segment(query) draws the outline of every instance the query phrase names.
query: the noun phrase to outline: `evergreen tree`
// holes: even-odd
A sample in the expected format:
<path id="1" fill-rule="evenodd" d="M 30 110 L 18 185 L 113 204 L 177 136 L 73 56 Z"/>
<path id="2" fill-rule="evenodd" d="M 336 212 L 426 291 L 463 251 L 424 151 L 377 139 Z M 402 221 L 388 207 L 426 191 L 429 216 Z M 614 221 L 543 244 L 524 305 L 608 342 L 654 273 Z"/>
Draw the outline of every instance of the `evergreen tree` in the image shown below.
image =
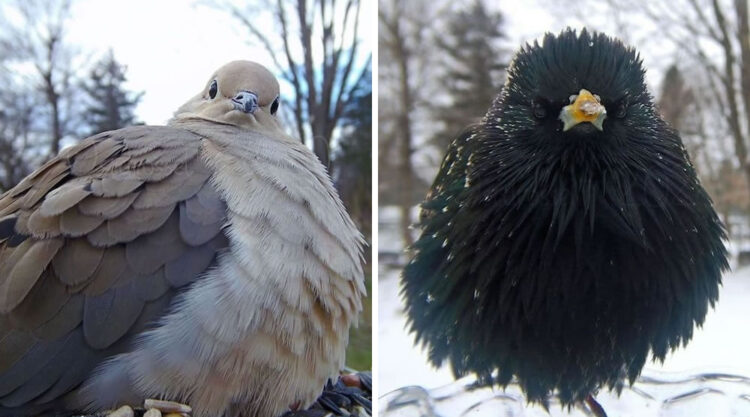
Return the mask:
<path id="1" fill-rule="evenodd" d="M 667 122 L 671 124 L 675 129 L 682 132 L 687 127 L 685 124 L 685 116 L 689 114 L 691 109 L 696 101 L 692 89 L 686 84 L 685 79 L 678 67 L 673 64 L 668 69 L 664 77 L 661 94 L 658 102 L 658 106 L 661 114 Z"/>
<path id="2" fill-rule="evenodd" d="M 446 70 L 439 76 L 439 83 L 448 95 L 448 102 L 435 105 L 433 109 L 435 119 L 442 127 L 433 140 L 441 150 L 445 149 L 460 132 L 470 124 L 477 122 L 485 113 L 500 90 L 504 82 L 508 59 L 507 53 L 499 44 L 505 35 L 502 29 L 504 19 L 501 13 L 488 10 L 482 0 L 475 0 L 468 8 L 453 15 L 448 20 L 446 30 L 436 41 L 440 54 L 446 57 L 443 66 Z"/>
<path id="3" fill-rule="evenodd" d="M 357 94 L 353 98 L 343 114 L 342 121 L 342 132 L 338 142 L 338 146 L 333 155 L 332 170 L 336 185 L 347 208 L 364 234 L 369 237 L 371 226 L 372 157 L 372 91 L 369 76 L 365 76 Z"/>
<path id="4" fill-rule="evenodd" d="M 87 103 L 84 113 L 84 118 L 90 130 L 89 134 L 94 134 L 110 130 L 118 129 L 136 123 L 134 111 L 144 92 L 135 93 L 125 90 L 123 85 L 126 81 L 126 67 L 116 61 L 111 49 L 107 56 L 97 63 L 91 71 L 88 79 L 82 83 L 82 87 L 87 97 Z"/>
<path id="5" fill-rule="evenodd" d="M 355 89 L 355 93 L 342 113 L 340 134 L 332 155 L 331 172 L 340 195 L 348 211 L 367 241 L 371 243 L 372 235 L 372 191 L 372 92 L 371 75 L 368 71 Z M 372 325 L 372 299 L 368 297 L 364 301 L 364 309 L 359 327 L 350 329 L 346 358 L 347 366 L 357 369 L 371 369 Z M 372 270 L 366 266 L 366 286 L 369 294 L 371 291 Z M 371 260 L 369 254 L 365 254 L 366 264 L 369 265 Z"/>

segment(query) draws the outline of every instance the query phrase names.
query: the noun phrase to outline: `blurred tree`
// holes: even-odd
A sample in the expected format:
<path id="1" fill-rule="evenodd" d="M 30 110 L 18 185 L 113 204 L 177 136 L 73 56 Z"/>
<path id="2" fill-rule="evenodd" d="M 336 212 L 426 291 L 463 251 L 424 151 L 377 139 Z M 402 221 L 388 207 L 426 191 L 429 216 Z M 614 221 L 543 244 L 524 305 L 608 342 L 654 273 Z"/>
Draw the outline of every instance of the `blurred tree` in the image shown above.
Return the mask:
<path id="1" fill-rule="evenodd" d="M 359 45 L 360 0 L 322 0 L 272 1 L 240 2 L 233 0 L 214 0 L 213 5 L 217 8 L 228 10 L 249 32 L 253 41 L 257 42 L 267 50 L 283 79 L 289 82 L 294 89 L 294 100 L 290 104 L 299 137 L 305 144 L 310 135 L 314 152 L 325 166 L 329 166 L 329 149 L 334 130 L 339 126 L 345 108 L 357 95 L 361 79 L 366 76 L 371 64 L 371 53 L 364 60 L 360 58 Z M 270 13 L 279 31 L 272 33 L 261 32 L 255 22 Z"/>
<path id="2" fill-rule="evenodd" d="M 448 96 L 448 102 L 432 104 L 434 119 L 443 126 L 433 139 L 440 152 L 444 152 L 452 141 L 470 124 L 478 122 L 484 115 L 504 83 L 505 73 L 509 59 L 507 52 L 499 45 L 505 37 L 503 30 L 503 18 L 501 13 L 490 11 L 482 0 L 475 0 L 468 7 L 451 15 L 446 23 L 447 27 L 436 36 L 437 54 L 443 57 L 441 66 L 442 70 L 438 81 Z"/>
<path id="3" fill-rule="evenodd" d="M 719 120 L 732 139 L 733 151 L 722 149 L 718 152 L 712 152 L 720 135 L 716 130 L 689 132 L 682 137 L 690 138 L 690 133 L 695 133 L 698 139 L 689 150 L 694 159 L 699 159 L 700 174 L 726 224 L 730 213 L 747 212 L 750 208 L 750 154 L 748 150 L 750 143 L 750 31 L 748 27 L 748 0 L 734 0 L 734 8 L 725 0 L 687 0 L 685 9 L 666 4 L 642 6 L 645 14 L 664 28 L 665 36 L 687 54 L 694 68 L 700 69 L 708 87 L 695 91 L 707 90 L 696 100 L 701 104 L 690 107 L 688 121 Z M 691 101 L 678 101 L 681 97 L 674 97 L 671 101 L 674 108 L 690 106 Z M 732 164 L 726 156 L 716 161 L 716 156 L 731 154 L 735 156 Z M 700 113 L 711 112 L 701 118 Z"/>
<path id="4" fill-rule="evenodd" d="M 658 101 L 659 110 L 664 119 L 679 131 L 684 130 L 684 123 L 689 112 L 695 106 L 695 97 L 691 88 L 685 82 L 684 77 L 678 67 L 673 64 L 668 69 L 664 77 L 661 94 Z"/>
<path id="5" fill-rule="evenodd" d="M 658 98 L 657 105 L 662 116 L 671 126 L 679 132 L 688 151 L 694 162 L 700 166 L 699 173 L 702 178 L 710 178 L 714 173 L 714 161 L 706 146 L 706 134 L 703 121 L 705 117 L 710 117 L 712 109 L 700 105 L 702 97 L 696 92 L 694 84 L 688 84 L 682 72 L 677 65 L 673 64 L 667 70 L 663 79 L 661 92 Z"/>
<path id="6" fill-rule="evenodd" d="M 91 135 L 105 131 L 118 129 L 135 123 L 134 111 L 144 92 L 135 93 L 125 90 L 123 85 L 127 80 L 125 75 L 127 68 L 116 61 L 111 49 L 107 55 L 96 64 L 91 71 L 88 78 L 81 81 L 81 86 L 86 95 L 87 104 L 83 113 L 83 117 L 90 130 L 87 135 Z"/>
<path id="7" fill-rule="evenodd" d="M 737 169 L 735 161 L 725 159 L 717 164 L 716 172 L 709 178 L 701 177 L 702 183 L 713 199 L 716 210 L 720 215 L 731 236 L 734 232 L 731 217 L 732 214 L 738 214 L 747 213 L 747 209 L 750 205 L 750 194 L 748 191 L 747 180 L 742 171 Z M 734 239 L 738 236 L 732 236 Z"/>
<path id="8" fill-rule="evenodd" d="M 72 127 L 74 98 L 73 93 L 74 87 L 72 62 L 74 51 L 64 42 L 65 28 L 70 16 L 71 0 L 17 0 L 3 4 L 0 16 L 0 54 L 6 57 L 5 65 L 14 64 L 23 69 L 29 68 L 28 72 L 18 71 L 26 76 L 25 81 L 41 94 L 40 100 L 46 104 L 46 115 L 50 123 L 45 130 L 48 136 L 48 148 L 47 157 L 58 154 L 60 147 L 60 142 Z"/>
<path id="9" fill-rule="evenodd" d="M 369 74 L 362 81 L 363 85 L 358 94 L 343 113 L 341 125 L 342 130 L 338 142 L 338 146 L 332 157 L 332 175 L 343 200 L 349 212 L 357 223 L 363 234 L 371 237 L 372 175 L 372 99 L 371 78 Z"/>
<path id="10" fill-rule="evenodd" d="M 718 168 L 728 156 L 735 160 L 735 165 L 746 178 L 744 182 L 750 192 L 750 27 L 748 13 L 750 0 L 667 0 L 623 3 L 613 0 L 603 2 L 585 1 L 564 4 L 567 9 L 574 8 L 586 12 L 586 17 L 580 19 L 586 23 L 591 22 L 593 27 L 601 26 L 594 23 L 602 21 L 602 15 L 592 12 L 603 7 L 608 11 L 608 16 L 621 16 L 620 23 L 630 33 L 635 33 L 644 26 L 643 18 L 649 19 L 656 32 L 648 33 L 648 41 L 656 43 L 669 42 L 682 54 L 681 67 L 691 69 L 688 79 L 700 108 L 703 123 L 713 123 L 704 128 L 705 132 L 702 136 L 703 146 L 716 152 L 706 152 L 707 157 L 712 158 L 717 171 L 728 172 Z M 727 147 L 719 143 L 725 136 L 731 139 L 731 146 Z M 699 117 L 697 112 L 689 118 Z"/>
<path id="11" fill-rule="evenodd" d="M 22 90 L 18 91 L 12 88 L 12 81 L 0 75 L 0 83 L 3 87 L 0 91 L 0 170 L 0 192 L 10 189 L 30 172 L 30 164 L 27 160 L 27 151 L 32 137 L 32 116 L 34 112 L 34 99 Z"/>
<path id="12" fill-rule="evenodd" d="M 663 81 L 661 93 L 658 100 L 658 106 L 661 114 L 670 125 L 679 131 L 692 160 L 698 168 L 698 173 L 702 183 L 712 197 L 717 211 L 728 228 L 732 226 L 728 220 L 731 213 L 746 212 L 750 204 L 750 193 L 745 176 L 730 159 L 720 155 L 727 155 L 727 152 L 717 152 L 710 147 L 715 138 L 705 130 L 704 120 L 713 116 L 714 109 L 710 106 L 700 105 L 706 101 L 695 91 L 695 86 L 688 83 L 677 65 L 673 65 L 668 68 Z"/>
<path id="13" fill-rule="evenodd" d="M 416 189 L 417 180 L 413 164 L 415 124 L 415 114 L 424 90 L 420 77 L 428 49 L 424 47 L 432 13 L 425 1 L 404 2 L 397 0 L 381 0 L 379 4 L 379 89 L 379 189 L 394 194 L 393 199 L 400 209 L 400 225 L 402 241 L 405 246 L 410 246 L 413 242 L 411 230 L 411 208 L 424 197 L 424 192 Z"/>

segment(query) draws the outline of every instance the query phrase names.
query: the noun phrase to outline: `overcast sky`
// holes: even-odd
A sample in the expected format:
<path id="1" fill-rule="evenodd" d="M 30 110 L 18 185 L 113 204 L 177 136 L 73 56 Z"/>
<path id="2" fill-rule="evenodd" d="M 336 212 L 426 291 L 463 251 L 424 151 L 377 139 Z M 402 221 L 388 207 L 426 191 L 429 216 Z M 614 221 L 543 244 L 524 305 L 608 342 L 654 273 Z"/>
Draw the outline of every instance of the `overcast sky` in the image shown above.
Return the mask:
<path id="1" fill-rule="evenodd" d="M 93 61 L 112 47 L 117 61 L 127 65 L 128 89 L 146 92 L 136 111 L 138 118 L 148 124 L 164 124 L 181 104 L 202 90 L 212 73 L 223 64 L 236 59 L 250 59 L 261 63 L 272 69 L 269 57 L 261 47 L 248 44 L 250 37 L 246 29 L 227 13 L 204 6 L 201 2 L 192 0 L 74 0 L 71 23 L 68 27 L 68 42 L 80 47 L 82 52 L 91 54 Z M 360 32 L 362 60 L 374 43 L 375 1 L 362 0 Z M 277 31 L 271 20 L 266 17 L 255 20 L 262 31 L 275 35 Z"/>
<path id="2" fill-rule="evenodd" d="M 636 48 L 643 59 L 647 77 L 647 82 L 652 93 L 656 96 L 664 74 L 668 66 L 680 60 L 680 54 L 671 43 L 667 42 L 659 36 L 655 36 L 658 32 L 653 21 L 633 15 L 627 15 L 630 32 L 622 33 L 609 14 L 607 2 L 594 2 L 590 1 L 581 3 L 562 2 L 551 0 L 529 0 L 525 1 L 502 1 L 497 3 L 490 1 L 486 4 L 497 4 L 505 19 L 508 42 L 514 51 L 524 43 L 538 39 L 547 32 L 558 33 L 570 26 L 579 30 L 586 27 L 590 30 L 598 30 L 621 39 L 627 44 Z"/>
<path id="3" fill-rule="evenodd" d="M 227 62 L 236 59 L 252 59 L 270 66 L 270 59 L 262 48 L 248 43 L 250 38 L 246 30 L 226 13 L 207 7 L 200 0 L 74 0 L 72 12 L 72 24 L 68 28 L 68 40 L 95 59 L 112 47 L 117 59 L 128 66 L 129 88 L 146 92 L 137 110 L 138 117 L 148 124 L 163 124 L 176 108 L 199 91 L 215 69 Z M 550 7 L 550 1 L 544 0 L 506 1 L 497 3 L 505 16 L 509 49 L 515 50 L 524 42 L 531 41 L 548 31 L 557 33 L 568 25 L 582 27 L 582 23 L 575 13 Z M 362 0 L 362 15 L 360 33 L 363 51 L 369 51 L 375 44 L 377 23 L 376 0 Z M 661 48 L 648 48 L 645 43 L 638 46 L 649 68 L 648 79 L 652 88 L 659 84 L 665 55 L 671 60 L 675 51 L 665 51 Z M 255 20 L 262 30 L 276 34 L 273 22 L 266 17 Z M 598 29 L 613 31 L 612 25 L 603 18 L 592 22 Z"/>

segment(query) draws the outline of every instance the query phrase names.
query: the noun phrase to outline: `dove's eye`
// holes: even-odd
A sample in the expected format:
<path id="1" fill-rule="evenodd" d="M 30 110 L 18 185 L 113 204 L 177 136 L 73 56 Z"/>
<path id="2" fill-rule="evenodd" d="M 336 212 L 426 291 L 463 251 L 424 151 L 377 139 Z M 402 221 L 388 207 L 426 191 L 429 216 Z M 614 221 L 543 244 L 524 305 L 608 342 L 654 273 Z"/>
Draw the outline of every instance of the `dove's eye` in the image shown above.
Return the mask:
<path id="1" fill-rule="evenodd" d="M 274 115 L 277 111 L 279 107 L 279 97 L 276 97 L 276 98 L 271 105 L 270 110 L 271 115 Z"/>
<path id="2" fill-rule="evenodd" d="M 212 99 L 214 99 L 217 93 L 218 89 L 218 85 L 216 80 L 213 80 L 211 84 L 209 90 L 209 97 Z"/>

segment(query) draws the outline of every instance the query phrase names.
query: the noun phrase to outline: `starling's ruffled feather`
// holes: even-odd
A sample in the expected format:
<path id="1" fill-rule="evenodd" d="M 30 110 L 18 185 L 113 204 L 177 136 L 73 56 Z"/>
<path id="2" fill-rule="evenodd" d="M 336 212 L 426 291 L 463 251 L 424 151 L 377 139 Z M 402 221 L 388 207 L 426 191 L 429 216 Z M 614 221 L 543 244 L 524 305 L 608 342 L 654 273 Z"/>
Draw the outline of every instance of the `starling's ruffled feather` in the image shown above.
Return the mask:
<path id="1" fill-rule="evenodd" d="M 448 360 L 457 376 L 475 372 L 483 383 L 506 385 L 515 375 L 530 401 L 544 402 L 553 391 L 558 393 L 563 404 L 574 404 L 604 386 L 617 390 L 637 377 L 650 353 L 663 360 L 667 352 L 691 340 L 694 325 L 703 323 L 708 307 L 717 300 L 722 271 L 726 269 L 725 232 L 706 193 L 701 186 L 679 136 L 658 116 L 644 84 L 644 71 L 635 51 L 602 34 L 567 31 L 557 36 L 547 35 L 541 43 L 521 49 L 512 64 L 506 86 L 481 123 L 467 130 L 451 145 L 421 212 L 422 234 L 413 248 L 414 257 L 404 271 L 403 288 L 410 323 L 418 342 L 429 348 L 429 357 L 436 366 Z M 608 112 L 603 131 L 579 129 L 563 133 L 556 115 L 582 87 L 599 95 Z M 536 101 L 547 107 L 550 117 L 536 119 L 531 106 Z M 627 114 L 620 119 L 616 115 L 618 106 L 625 106 Z"/>

